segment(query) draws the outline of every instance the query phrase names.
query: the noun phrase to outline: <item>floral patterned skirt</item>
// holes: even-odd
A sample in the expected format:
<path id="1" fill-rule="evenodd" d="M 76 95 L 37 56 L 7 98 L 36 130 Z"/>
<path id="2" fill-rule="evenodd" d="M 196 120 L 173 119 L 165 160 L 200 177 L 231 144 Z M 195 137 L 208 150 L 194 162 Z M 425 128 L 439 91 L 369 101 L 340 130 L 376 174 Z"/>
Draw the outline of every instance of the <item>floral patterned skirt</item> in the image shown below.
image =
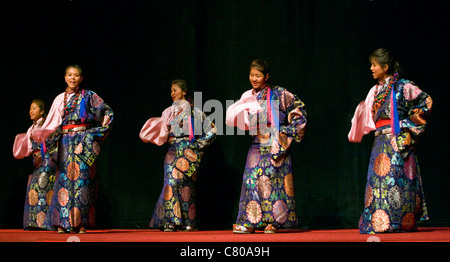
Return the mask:
<path id="1" fill-rule="evenodd" d="M 57 168 L 53 158 L 41 160 L 41 156 L 35 157 L 34 162 L 38 165 L 32 174 L 28 178 L 27 188 L 25 200 L 23 220 L 23 229 L 44 229 L 49 230 L 52 228 L 45 223 L 53 196 L 53 188 L 55 180 L 55 175 Z M 39 157 L 39 161 L 35 160 Z"/>
<path id="2" fill-rule="evenodd" d="M 196 227 L 196 183 L 197 169 L 200 163 L 203 152 L 192 147 L 187 139 L 181 138 L 177 139 L 172 139 L 164 161 L 164 181 L 163 188 L 155 207 L 149 226 L 152 228 L 161 228 L 168 224 L 178 227 L 185 227 L 187 226 Z"/>
<path id="3" fill-rule="evenodd" d="M 412 148 L 407 156 L 405 160 L 401 157 L 396 145 L 390 134 L 375 137 L 369 164 L 365 196 L 364 210 L 360 219 L 359 224 L 360 233 L 377 233 L 398 232 L 417 231 L 417 221 L 424 220 L 428 220 L 428 214 L 424 196 L 421 177 L 417 159 Z"/>
<path id="4" fill-rule="evenodd" d="M 272 159 L 270 154 L 261 155 L 260 143 L 253 143 L 248 153 L 243 178 L 238 215 L 236 220 L 236 224 L 241 226 L 257 228 L 263 228 L 270 224 L 274 225 L 277 229 L 286 228 L 293 228 L 297 226 L 298 221 L 295 207 L 294 188 L 291 158 L 289 154 L 283 155 L 274 160 Z"/>
<path id="5" fill-rule="evenodd" d="M 70 231 L 75 230 L 82 226 L 86 228 L 95 226 L 95 217 L 96 213 L 95 208 L 97 184 L 96 169 L 96 162 L 90 166 L 77 155 L 81 152 L 81 144 L 83 144 L 84 132 L 71 132 L 62 136 L 59 147 L 59 170 L 57 174 L 54 189 L 54 195 L 50 209 L 51 219 L 48 223 L 55 227 L 60 227 Z M 94 150 L 99 151 L 99 147 Z"/>

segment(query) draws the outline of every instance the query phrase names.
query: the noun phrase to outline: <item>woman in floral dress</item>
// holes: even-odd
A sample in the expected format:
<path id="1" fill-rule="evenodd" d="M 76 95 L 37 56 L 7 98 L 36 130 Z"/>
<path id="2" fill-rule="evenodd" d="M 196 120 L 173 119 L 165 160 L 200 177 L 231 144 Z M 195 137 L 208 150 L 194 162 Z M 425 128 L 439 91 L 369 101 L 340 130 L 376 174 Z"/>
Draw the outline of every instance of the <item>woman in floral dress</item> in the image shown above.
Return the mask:
<path id="1" fill-rule="evenodd" d="M 255 229 L 263 228 L 265 233 L 275 233 L 277 229 L 292 228 L 297 225 L 297 218 L 295 206 L 294 187 L 292 168 L 292 161 L 289 149 L 292 141 L 300 142 L 303 138 L 306 124 L 306 113 L 304 103 L 295 95 L 284 88 L 269 84 L 269 72 L 267 62 L 260 60 L 254 60 L 250 67 L 249 79 L 253 88 L 243 93 L 240 100 L 229 107 L 226 114 L 226 125 L 235 126 L 243 130 L 248 130 L 252 136 L 252 144 L 249 150 L 243 176 L 243 180 L 237 219 L 233 227 L 233 233 L 253 233 Z"/>
<path id="2" fill-rule="evenodd" d="M 179 79 L 173 81 L 171 87 L 171 94 L 173 101 L 173 105 L 164 110 L 161 117 L 153 117 L 147 120 L 141 130 L 140 135 L 141 140 L 146 143 L 150 142 L 160 146 L 166 143 L 170 145 L 164 161 L 164 183 L 162 191 L 158 200 L 149 226 L 152 228 L 158 228 L 166 232 L 170 232 L 178 230 L 187 231 L 193 231 L 196 227 L 196 191 L 197 169 L 200 164 L 204 149 L 212 143 L 216 135 L 216 127 L 198 108 L 194 108 L 190 102 L 186 100 L 187 86 L 184 80 Z"/>
<path id="3" fill-rule="evenodd" d="M 370 57 L 371 69 L 374 78 L 380 82 L 369 91 L 366 100 L 359 103 L 352 120 L 352 126 L 348 136 L 350 142 L 360 142 L 363 135 L 375 130 L 375 138 L 372 149 L 368 171 L 365 195 L 364 210 L 359 222 L 360 233 L 377 233 L 417 231 L 417 221 L 429 219 L 422 185 L 422 181 L 414 146 L 420 135 L 424 132 L 432 106 L 432 98 L 410 80 L 400 79 L 398 74 L 399 64 L 388 49 L 376 49 Z"/>
<path id="4" fill-rule="evenodd" d="M 45 223 L 53 195 L 53 188 L 57 166 L 56 160 L 57 154 L 57 142 L 59 138 L 59 131 L 54 132 L 44 143 L 37 143 L 33 138 L 31 134 L 36 127 L 40 127 L 44 123 L 46 115 L 45 112 L 45 103 L 41 100 L 36 99 L 32 101 L 30 108 L 30 117 L 33 123 L 26 133 L 18 134 L 15 139 L 13 147 L 13 154 L 16 159 L 20 159 L 33 155 L 33 164 L 35 168 L 34 172 L 28 177 L 23 219 L 23 228 L 32 230 L 41 229 L 52 229 Z"/>
<path id="5" fill-rule="evenodd" d="M 54 101 L 45 122 L 41 128 L 35 128 L 32 133 L 35 140 L 43 140 L 57 128 L 61 127 L 62 133 L 59 143 L 59 170 L 57 174 L 54 190 L 54 197 L 49 212 L 50 224 L 58 228 L 58 233 L 73 231 L 85 234 L 87 227 L 95 225 L 95 208 L 97 184 L 96 167 L 96 160 L 100 153 L 100 144 L 110 132 L 113 121 L 113 110 L 95 92 L 81 88 L 80 85 L 83 79 L 81 66 L 71 65 L 66 68 L 65 79 L 67 86 L 66 91 L 57 96 Z"/>

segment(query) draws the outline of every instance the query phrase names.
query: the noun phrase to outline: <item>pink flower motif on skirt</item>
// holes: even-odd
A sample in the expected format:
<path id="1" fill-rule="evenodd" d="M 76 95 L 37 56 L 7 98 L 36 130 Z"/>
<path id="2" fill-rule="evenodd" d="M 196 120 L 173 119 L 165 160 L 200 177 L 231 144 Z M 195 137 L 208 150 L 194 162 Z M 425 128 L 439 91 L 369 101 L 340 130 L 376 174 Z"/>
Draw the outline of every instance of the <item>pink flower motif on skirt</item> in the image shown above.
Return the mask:
<path id="1" fill-rule="evenodd" d="M 411 231 L 411 230 L 415 229 L 416 225 L 416 220 L 414 214 L 414 213 L 409 212 L 411 213 L 408 213 L 403 217 L 402 222 L 401 228 L 407 231 Z"/>
<path id="2" fill-rule="evenodd" d="M 260 155 L 256 150 L 252 150 L 249 154 L 248 158 L 247 159 L 247 165 L 251 168 L 252 168 L 256 167 L 259 161 Z"/>
<path id="3" fill-rule="evenodd" d="M 78 154 L 82 153 L 83 149 L 83 147 L 82 143 L 79 143 L 75 149 L 74 153 L 78 155 Z"/>
<path id="4" fill-rule="evenodd" d="M 375 212 L 372 216 L 372 224 L 375 232 L 384 232 L 389 229 L 390 223 L 389 217 L 384 210 L 379 209 L 375 211 Z"/>
<path id="5" fill-rule="evenodd" d="M 191 191 L 189 186 L 186 186 L 182 188 L 182 192 L 181 196 L 183 201 L 186 202 L 190 201 Z"/>
<path id="6" fill-rule="evenodd" d="M 67 190 L 68 189 L 62 188 L 58 191 L 58 201 L 61 206 L 66 206 L 66 205 L 68 202 L 69 198 L 69 194 Z"/>
<path id="7" fill-rule="evenodd" d="M 268 199 L 272 192 L 272 188 L 270 178 L 264 175 L 263 175 L 261 176 L 260 176 L 257 182 L 257 186 L 259 193 L 260 196 L 265 199 Z"/>
<path id="8" fill-rule="evenodd" d="M 273 206 L 273 211 L 275 219 L 277 222 L 282 224 L 286 221 L 288 217 L 287 206 L 285 202 L 281 200 L 278 200 Z"/>
<path id="9" fill-rule="evenodd" d="M 97 155 L 101 154 L 100 153 L 101 148 L 98 142 L 94 141 L 93 144 L 93 149 L 95 154 Z"/>
<path id="10" fill-rule="evenodd" d="M 262 213 L 260 205 L 256 202 L 257 201 L 251 200 L 247 205 L 246 209 L 247 217 L 250 222 L 254 224 L 259 222 L 260 221 L 262 217 Z"/>
<path id="11" fill-rule="evenodd" d="M 390 141 L 392 147 L 395 152 L 399 152 L 398 147 L 396 136 L 392 136 L 391 140 Z"/>
<path id="12" fill-rule="evenodd" d="M 390 166 L 391 162 L 390 159 L 387 154 L 383 153 L 381 153 L 376 157 L 374 165 L 374 170 L 377 175 L 382 177 L 386 175 L 390 170 Z"/>
<path id="13" fill-rule="evenodd" d="M 46 214 L 45 213 L 41 211 L 41 212 L 38 213 L 36 217 L 36 222 L 39 228 L 40 227 L 44 224 L 44 223 L 46 216 Z"/>
<path id="14" fill-rule="evenodd" d="M 415 161 L 414 156 L 410 154 L 404 163 L 404 170 L 406 175 L 409 179 L 413 179 L 415 177 L 416 173 L 416 165 Z"/>

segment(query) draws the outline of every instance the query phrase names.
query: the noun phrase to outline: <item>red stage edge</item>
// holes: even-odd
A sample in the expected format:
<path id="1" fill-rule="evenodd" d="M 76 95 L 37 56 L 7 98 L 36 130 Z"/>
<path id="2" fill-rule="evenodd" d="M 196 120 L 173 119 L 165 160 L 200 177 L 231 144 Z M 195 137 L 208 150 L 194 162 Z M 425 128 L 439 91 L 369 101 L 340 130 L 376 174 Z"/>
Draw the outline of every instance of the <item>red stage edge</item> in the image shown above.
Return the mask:
<path id="1" fill-rule="evenodd" d="M 275 234 L 266 234 L 257 231 L 253 234 L 235 234 L 230 230 L 203 231 L 185 232 L 163 232 L 159 230 L 149 229 L 119 229 L 97 230 L 89 230 L 84 234 L 77 234 L 71 233 L 59 234 L 55 231 L 27 231 L 20 229 L 0 229 L 0 242 L 161 242 L 184 242 L 188 243 L 197 242 L 450 242 L 450 227 L 424 227 L 419 229 L 418 232 L 377 234 L 360 234 L 358 229 L 334 229 L 312 230 L 299 229 L 291 230 L 280 230 Z"/>

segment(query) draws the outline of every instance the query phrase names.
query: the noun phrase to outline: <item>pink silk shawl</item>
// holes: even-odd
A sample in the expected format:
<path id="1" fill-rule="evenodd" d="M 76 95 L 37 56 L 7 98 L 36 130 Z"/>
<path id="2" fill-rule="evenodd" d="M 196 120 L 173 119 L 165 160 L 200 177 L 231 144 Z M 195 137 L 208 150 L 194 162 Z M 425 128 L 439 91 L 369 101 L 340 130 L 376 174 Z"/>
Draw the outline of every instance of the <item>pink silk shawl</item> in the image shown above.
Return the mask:
<path id="1" fill-rule="evenodd" d="M 377 86 L 373 86 L 369 92 L 365 100 L 360 102 L 355 110 L 354 115 L 351 121 L 352 124 L 350 132 L 348 134 L 348 140 L 351 142 L 361 142 L 363 136 L 367 134 L 376 129 L 375 124 L 373 119 L 372 106 L 374 99 L 374 94 Z"/>
<path id="2" fill-rule="evenodd" d="M 226 120 L 225 118 L 226 125 L 230 126 L 237 127 L 242 130 L 249 130 L 250 126 L 249 119 L 249 113 L 254 114 L 262 110 L 262 108 L 259 103 L 255 97 L 252 93 L 253 90 L 248 90 L 242 94 L 240 100 L 233 104 L 228 107 L 226 113 Z"/>

